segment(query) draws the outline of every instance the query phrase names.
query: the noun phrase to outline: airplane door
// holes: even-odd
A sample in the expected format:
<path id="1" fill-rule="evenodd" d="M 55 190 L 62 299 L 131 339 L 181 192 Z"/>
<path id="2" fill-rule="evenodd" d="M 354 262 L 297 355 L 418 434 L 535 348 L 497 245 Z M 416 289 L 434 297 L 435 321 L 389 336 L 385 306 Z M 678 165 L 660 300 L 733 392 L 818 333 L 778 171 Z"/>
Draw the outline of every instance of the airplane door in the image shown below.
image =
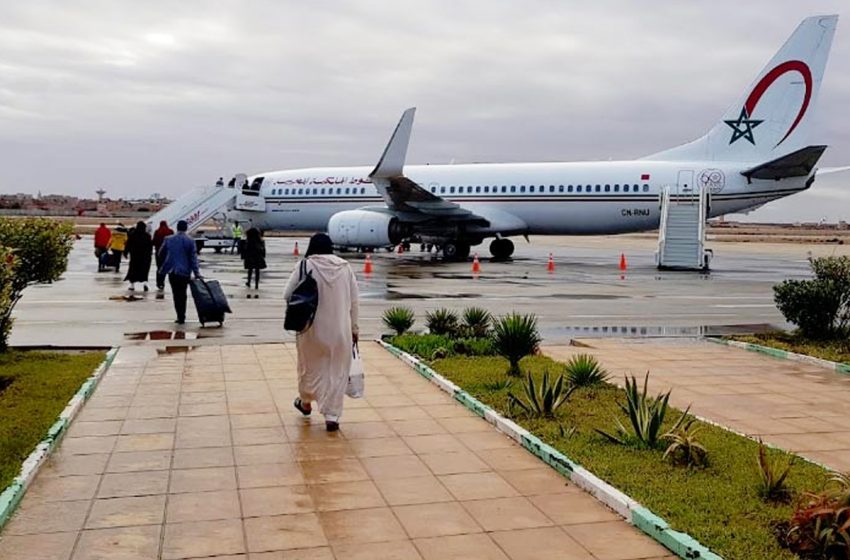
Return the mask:
<path id="1" fill-rule="evenodd" d="M 694 191 L 693 185 L 694 177 L 694 170 L 681 170 L 678 172 L 677 185 L 677 193 L 681 195 L 692 194 Z"/>
<path id="2" fill-rule="evenodd" d="M 262 194 L 263 177 L 256 177 L 250 184 L 247 180 L 247 177 L 243 174 L 237 174 L 234 181 L 237 192 L 236 209 L 244 211 L 266 212 L 265 197 Z"/>

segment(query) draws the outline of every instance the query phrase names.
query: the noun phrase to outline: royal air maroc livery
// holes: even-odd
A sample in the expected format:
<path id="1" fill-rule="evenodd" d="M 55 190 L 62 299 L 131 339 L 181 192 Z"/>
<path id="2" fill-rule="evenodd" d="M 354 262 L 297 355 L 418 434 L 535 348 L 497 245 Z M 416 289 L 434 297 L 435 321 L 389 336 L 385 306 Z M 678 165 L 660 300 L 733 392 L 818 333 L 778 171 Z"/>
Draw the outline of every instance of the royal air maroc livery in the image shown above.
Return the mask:
<path id="1" fill-rule="evenodd" d="M 507 258 L 515 251 L 511 236 L 609 234 L 658 229 L 662 211 L 660 201 L 665 189 L 675 198 L 703 190 L 711 194 L 706 217 L 745 211 L 809 188 L 814 182 L 817 163 L 827 146 L 809 143 L 813 115 L 837 21 L 836 15 L 806 18 L 748 88 L 708 133 L 692 142 L 632 161 L 439 165 L 404 165 L 415 111 L 411 108 L 404 112 L 376 166 L 297 169 L 237 177 L 234 203 L 226 218 L 266 230 L 327 231 L 337 246 L 375 248 L 413 241 L 436 245 L 447 259 L 466 259 L 472 247 L 492 238 L 489 249 L 495 258 Z"/>

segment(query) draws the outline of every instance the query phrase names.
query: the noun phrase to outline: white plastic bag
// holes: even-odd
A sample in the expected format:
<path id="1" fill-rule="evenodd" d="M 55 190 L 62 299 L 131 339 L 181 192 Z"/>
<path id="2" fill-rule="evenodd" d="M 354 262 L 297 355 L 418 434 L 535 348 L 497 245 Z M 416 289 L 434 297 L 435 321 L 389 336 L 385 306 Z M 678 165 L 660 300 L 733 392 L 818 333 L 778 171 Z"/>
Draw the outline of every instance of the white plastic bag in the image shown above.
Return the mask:
<path id="1" fill-rule="evenodd" d="M 352 359 L 346 391 L 346 395 L 351 398 L 362 398 L 364 394 L 365 384 L 364 372 L 363 365 L 358 346 L 354 343 L 352 350 Z"/>

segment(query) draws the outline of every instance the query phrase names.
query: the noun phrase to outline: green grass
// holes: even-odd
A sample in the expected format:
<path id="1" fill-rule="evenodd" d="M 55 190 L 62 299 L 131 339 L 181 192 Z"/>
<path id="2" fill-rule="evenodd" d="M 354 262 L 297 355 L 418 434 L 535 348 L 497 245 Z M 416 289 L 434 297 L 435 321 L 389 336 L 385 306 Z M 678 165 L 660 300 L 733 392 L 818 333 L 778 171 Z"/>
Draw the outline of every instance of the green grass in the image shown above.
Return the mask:
<path id="1" fill-rule="evenodd" d="M 752 335 L 743 335 L 730 337 L 730 339 L 749 343 L 756 344 L 807 355 L 831 361 L 850 364 L 850 342 L 841 343 L 836 341 L 814 341 L 806 339 L 796 334 L 779 331 L 774 331 L 767 333 Z"/>
<path id="2" fill-rule="evenodd" d="M 68 402 L 85 380 L 104 359 L 105 354 L 101 352 L 63 353 L 9 351 L 0 355 L 0 492 L 18 475 L 22 463 L 44 436 Z"/>
<path id="3" fill-rule="evenodd" d="M 757 446 L 756 442 L 702 422 L 698 440 L 708 449 L 708 466 L 704 469 L 676 467 L 662 459 L 663 450 L 636 450 L 611 443 L 595 432 L 595 427 L 611 431 L 615 414 L 627 422 L 615 403 L 624 399 L 623 389 L 605 383 L 599 387 L 579 388 L 553 420 L 513 416 L 514 420 L 545 441 L 665 519 L 674 529 L 688 533 L 726 559 L 772 560 L 797 558 L 792 553 L 779 547 L 771 528 L 773 523 L 789 519 L 793 505 L 773 505 L 762 502 L 757 493 L 758 473 L 756 469 Z M 480 400 L 508 417 L 507 395 L 509 391 L 495 382 L 505 379 L 506 360 L 494 357 L 454 357 L 434 362 L 433 367 Z M 803 461 L 797 461 L 787 481 L 795 493 L 822 490 L 826 477 L 826 470 Z M 544 357 L 525 358 L 520 366 L 538 378 L 547 367 L 552 374 L 560 373 L 564 366 Z M 671 407 L 667 415 L 667 426 L 678 420 L 681 412 Z M 575 433 L 565 438 L 560 434 L 576 427 Z"/>

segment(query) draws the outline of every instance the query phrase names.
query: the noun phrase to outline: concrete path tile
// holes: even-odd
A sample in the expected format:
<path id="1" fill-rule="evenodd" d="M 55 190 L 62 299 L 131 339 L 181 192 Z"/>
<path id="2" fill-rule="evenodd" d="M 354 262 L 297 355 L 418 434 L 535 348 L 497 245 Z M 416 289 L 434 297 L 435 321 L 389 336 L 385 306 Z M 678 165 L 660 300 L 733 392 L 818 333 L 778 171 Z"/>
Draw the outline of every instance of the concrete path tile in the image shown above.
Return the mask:
<path id="1" fill-rule="evenodd" d="M 98 498 L 106 498 L 165 494 L 168 490 L 169 471 L 142 471 L 127 473 L 112 473 L 104 474 L 97 494 Z"/>
<path id="2" fill-rule="evenodd" d="M 525 497 L 509 497 L 462 502 L 463 506 L 486 531 L 500 531 L 548 526 L 554 524 Z"/>
<path id="3" fill-rule="evenodd" d="M 176 523 L 198 521 L 208 521 L 230 519 L 242 519 L 239 496 L 236 490 L 218 490 L 220 491 L 197 492 L 169 495 L 166 511 L 166 523 Z"/>
<path id="4" fill-rule="evenodd" d="M 236 472 L 235 467 L 228 466 L 224 467 L 218 467 L 191 469 L 174 470 L 171 475 L 169 493 L 175 493 L 199 492 L 226 489 L 236 489 Z"/>
<path id="5" fill-rule="evenodd" d="M 496 532 L 489 535 L 512 560 L 550 560 L 554 559 L 563 560 L 595 560 L 593 556 L 579 543 L 558 527 L 528 529 Z"/>
<path id="6" fill-rule="evenodd" d="M 237 466 L 237 480 L 239 488 L 252 488 L 281 486 L 304 485 L 305 481 L 300 466 L 295 463 L 270 463 L 266 464 Z"/>
<path id="7" fill-rule="evenodd" d="M 343 544 L 334 546 L 333 548 L 336 558 L 348 560 L 419 560 L 422 558 L 419 553 L 411 542 L 406 541 L 398 541 L 378 543 Z"/>
<path id="8" fill-rule="evenodd" d="M 304 513 L 315 511 L 315 507 L 311 496 L 306 486 L 276 486 L 278 487 L 245 489 L 239 491 L 244 517 L 257 517 Z"/>
<path id="9" fill-rule="evenodd" d="M 149 560 L 157 557 L 159 547 L 161 526 L 146 526 L 88 530 L 82 532 L 72 560 Z"/>
<path id="10" fill-rule="evenodd" d="M 172 469 L 189 469 L 200 468 L 223 467 L 233 466 L 235 462 L 233 450 L 231 447 L 206 447 L 208 448 L 188 449 L 174 449 Z"/>
<path id="11" fill-rule="evenodd" d="M 564 527 L 565 532 L 585 547 L 599 560 L 634 560 L 663 555 L 667 552 L 662 546 L 645 538 L 636 528 L 625 525 L 617 521 L 572 525 Z"/>
<path id="12" fill-rule="evenodd" d="M 459 501 L 509 497 L 514 497 L 520 495 L 515 488 L 508 483 L 503 477 L 493 471 L 473 473 L 453 474 L 438 477 L 440 481 L 452 494 Z"/>
<path id="13" fill-rule="evenodd" d="M 220 520 L 218 521 L 203 521 L 184 523 L 165 524 L 162 554 L 162 560 L 172 560 L 222 555 L 239 554 L 245 552 L 245 545 L 241 520 Z"/>
<path id="14" fill-rule="evenodd" d="M 472 533 L 480 533 L 482 529 L 462 506 L 456 502 L 438 503 L 398 506 L 394 506 L 393 510 L 411 538 L 431 537 Z"/>
<path id="15" fill-rule="evenodd" d="M 156 450 L 152 451 L 141 451 L 113 453 L 110 458 L 105 470 L 108 473 L 124 473 L 141 471 L 168 470 L 171 464 L 172 456 L 171 450 Z"/>
<path id="16" fill-rule="evenodd" d="M 166 499 L 165 495 L 156 495 L 152 496 L 132 497 L 101 499 L 95 500 L 92 506 L 86 522 L 86 529 L 96 529 L 133 526 L 138 525 L 157 525 L 163 523 Z"/>
<path id="17" fill-rule="evenodd" d="M 362 481 L 315 485 L 309 488 L 316 510 L 321 512 L 382 507 L 387 505 L 378 489 L 372 481 Z"/>
<path id="18" fill-rule="evenodd" d="M 498 547 L 487 534 L 468 534 L 462 535 L 446 536 L 422 539 L 416 539 L 414 542 L 424 560 L 508 560 L 508 556 Z"/>
<path id="19" fill-rule="evenodd" d="M 77 538 L 77 532 L 60 533 L 27 535 L 6 535 L 0 542 L 0 560 L 68 560 L 71 554 Z"/>
<path id="20" fill-rule="evenodd" d="M 389 505 L 395 506 L 455 501 L 440 480 L 430 474 L 425 476 L 408 478 L 383 478 L 375 479 L 375 483 Z"/>
<path id="21" fill-rule="evenodd" d="M 319 547 L 327 545 L 328 541 L 320 523 L 317 514 L 313 513 L 298 514 L 244 519 L 244 526 L 248 550 L 252 554 L 258 552 Z"/>
<path id="22" fill-rule="evenodd" d="M 19 508 L 3 532 L 7 535 L 19 535 L 64 532 L 74 532 L 82 529 L 90 504 L 88 500 L 80 501 L 49 502 L 41 503 L 29 503 Z"/>
<path id="23" fill-rule="evenodd" d="M 354 544 L 406 540 L 407 536 L 390 508 L 379 508 L 323 512 L 319 514 L 324 533 L 331 544 Z"/>

